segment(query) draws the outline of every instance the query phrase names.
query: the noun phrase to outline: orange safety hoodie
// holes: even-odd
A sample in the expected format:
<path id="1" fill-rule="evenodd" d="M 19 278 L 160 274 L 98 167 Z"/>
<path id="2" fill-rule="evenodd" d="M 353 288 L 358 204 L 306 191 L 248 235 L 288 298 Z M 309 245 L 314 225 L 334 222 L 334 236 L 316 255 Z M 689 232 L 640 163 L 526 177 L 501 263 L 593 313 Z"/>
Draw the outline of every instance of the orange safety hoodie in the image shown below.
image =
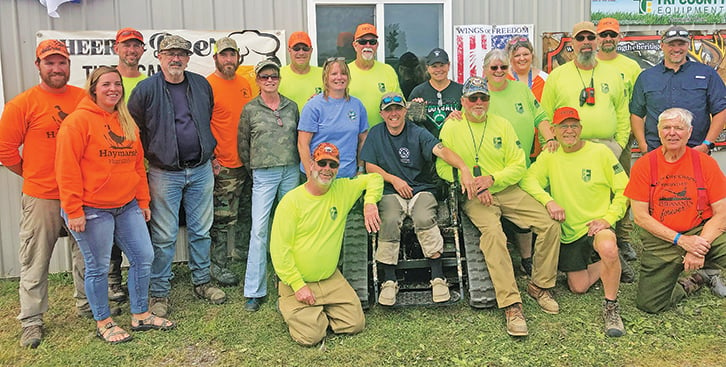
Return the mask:
<path id="1" fill-rule="evenodd" d="M 107 209 L 121 207 L 136 198 L 141 209 L 149 208 L 150 197 L 143 159 L 143 150 L 138 134 L 135 141 L 126 140 L 123 136 L 117 112 L 109 113 L 100 108 L 87 96 L 79 104 L 76 110 L 68 116 L 60 128 L 57 143 L 55 170 L 60 193 L 61 206 L 70 219 L 84 216 L 83 206 Z"/>

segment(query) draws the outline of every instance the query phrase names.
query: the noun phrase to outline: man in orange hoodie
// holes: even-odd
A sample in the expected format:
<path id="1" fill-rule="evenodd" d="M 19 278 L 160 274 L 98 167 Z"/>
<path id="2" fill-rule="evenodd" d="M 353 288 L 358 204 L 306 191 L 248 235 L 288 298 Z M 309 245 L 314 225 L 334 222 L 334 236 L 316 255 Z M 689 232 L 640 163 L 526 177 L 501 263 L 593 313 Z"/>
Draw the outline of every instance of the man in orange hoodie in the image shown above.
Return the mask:
<path id="1" fill-rule="evenodd" d="M 60 210 L 58 186 L 56 182 L 54 166 L 57 132 L 64 118 L 73 110 L 85 95 L 85 90 L 67 84 L 70 71 L 69 53 L 64 43 L 57 40 L 44 40 L 37 46 L 35 65 L 39 72 L 41 83 L 25 91 L 6 104 L 0 122 L 0 162 L 12 172 L 23 177 L 22 213 L 20 225 L 20 243 L 19 254 L 21 266 L 19 288 L 20 313 L 17 317 L 21 323 L 23 330 L 20 342 L 21 346 L 35 348 L 40 344 L 42 337 L 43 315 L 48 309 L 48 271 L 50 258 L 63 226 Z M 83 313 L 82 307 L 88 308 L 83 287 L 83 260 L 75 243 L 73 245 L 74 281 L 79 314 Z M 22 145 L 23 149 L 21 156 L 19 149 Z"/>

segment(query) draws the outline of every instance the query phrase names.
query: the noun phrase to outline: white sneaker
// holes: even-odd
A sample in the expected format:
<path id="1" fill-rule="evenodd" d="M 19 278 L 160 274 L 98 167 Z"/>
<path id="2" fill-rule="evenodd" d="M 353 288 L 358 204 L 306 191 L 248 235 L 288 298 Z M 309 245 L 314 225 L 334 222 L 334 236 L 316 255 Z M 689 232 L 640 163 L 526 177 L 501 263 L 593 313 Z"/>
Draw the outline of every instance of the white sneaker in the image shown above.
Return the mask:
<path id="1" fill-rule="evenodd" d="M 396 302 L 396 296 L 399 290 L 399 287 L 397 282 L 389 280 L 382 284 L 380 294 L 379 293 L 378 303 L 385 306 L 393 306 Z"/>

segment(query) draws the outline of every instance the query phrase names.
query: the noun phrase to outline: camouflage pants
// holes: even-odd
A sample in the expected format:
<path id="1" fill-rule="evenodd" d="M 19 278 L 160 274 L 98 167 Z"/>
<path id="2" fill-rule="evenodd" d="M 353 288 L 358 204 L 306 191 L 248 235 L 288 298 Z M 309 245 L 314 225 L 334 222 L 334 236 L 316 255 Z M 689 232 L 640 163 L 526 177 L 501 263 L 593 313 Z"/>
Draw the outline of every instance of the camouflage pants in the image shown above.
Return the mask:
<path id="1" fill-rule="evenodd" d="M 251 181 L 245 167 L 231 168 L 222 167 L 214 182 L 214 220 L 210 233 L 212 241 L 210 255 L 212 263 L 225 268 L 227 264 L 229 251 L 228 246 L 230 230 L 235 237 L 235 254 L 246 253 L 249 242 L 251 219 Z"/>

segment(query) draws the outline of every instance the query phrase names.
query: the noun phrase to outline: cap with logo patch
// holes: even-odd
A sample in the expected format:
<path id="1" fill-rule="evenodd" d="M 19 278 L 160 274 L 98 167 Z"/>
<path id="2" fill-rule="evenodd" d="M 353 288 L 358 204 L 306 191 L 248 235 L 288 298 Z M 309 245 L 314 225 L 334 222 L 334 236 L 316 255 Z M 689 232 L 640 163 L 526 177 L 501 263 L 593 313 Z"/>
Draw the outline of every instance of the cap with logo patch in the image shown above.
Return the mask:
<path id="1" fill-rule="evenodd" d="M 426 65 L 430 66 L 436 63 L 440 63 L 447 64 L 450 62 L 449 57 L 445 50 L 439 48 L 435 48 L 426 56 Z"/>
<path id="2" fill-rule="evenodd" d="M 64 58 L 69 58 L 69 53 L 65 44 L 58 40 L 44 40 L 37 45 L 36 52 L 36 57 L 39 59 L 43 59 L 49 56 L 57 54 L 66 57 Z"/>
<path id="3" fill-rule="evenodd" d="M 323 142 L 318 145 L 313 152 L 313 160 L 317 162 L 326 159 L 332 160 L 338 163 L 340 162 L 339 154 L 339 150 L 333 143 Z"/>

